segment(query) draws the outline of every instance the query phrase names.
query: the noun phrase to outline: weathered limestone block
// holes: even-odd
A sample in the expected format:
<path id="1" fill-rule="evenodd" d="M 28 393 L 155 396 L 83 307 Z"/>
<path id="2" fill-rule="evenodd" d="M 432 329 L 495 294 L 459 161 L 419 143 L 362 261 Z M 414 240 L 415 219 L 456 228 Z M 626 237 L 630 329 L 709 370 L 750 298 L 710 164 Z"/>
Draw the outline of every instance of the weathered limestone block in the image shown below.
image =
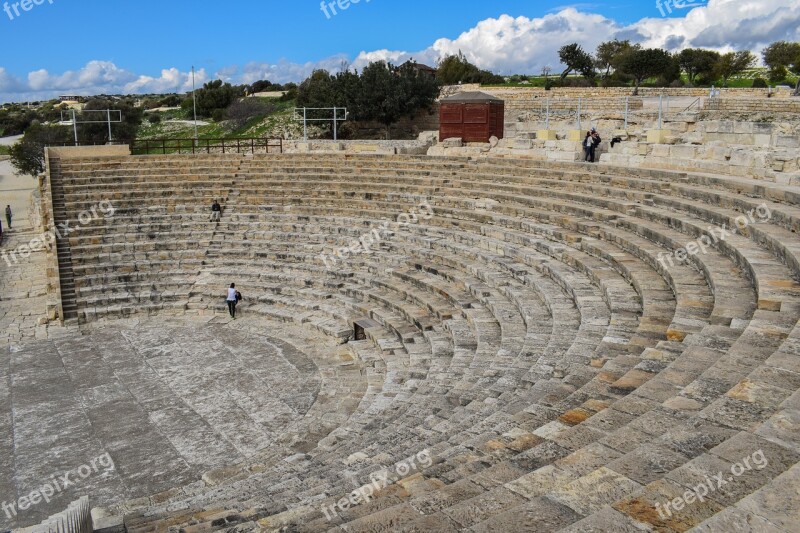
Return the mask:
<path id="1" fill-rule="evenodd" d="M 517 138 L 513 140 L 513 144 L 512 148 L 517 149 L 532 149 L 535 145 L 534 141 L 530 139 L 525 139 Z"/>
<path id="2" fill-rule="evenodd" d="M 670 153 L 670 145 L 659 144 L 657 145 L 653 145 L 651 155 L 655 157 L 669 157 Z"/>
<path id="3" fill-rule="evenodd" d="M 675 145 L 670 147 L 669 155 L 675 158 L 682 158 L 691 159 L 697 157 L 697 147 L 690 145 Z"/>
<path id="4" fill-rule="evenodd" d="M 647 132 L 647 142 L 655 144 L 662 144 L 666 143 L 667 137 L 671 135 L 671 130 L 651 130 Z"/>
<path id="5" fill-rule="evenodd" d="M 571 141 L 575 141 L 582 142 L 586 135 L 585 131 L 579 130 L 570 130 L 567 134 L 566 140 Z"/>
<path id="6" fill-rule="evenodd" d="M 778 148 L 791 148 L 795 149 L 800 148 L 800 136 L 793 136 L 780 135 L 776 136 L 775 145 Z"/>

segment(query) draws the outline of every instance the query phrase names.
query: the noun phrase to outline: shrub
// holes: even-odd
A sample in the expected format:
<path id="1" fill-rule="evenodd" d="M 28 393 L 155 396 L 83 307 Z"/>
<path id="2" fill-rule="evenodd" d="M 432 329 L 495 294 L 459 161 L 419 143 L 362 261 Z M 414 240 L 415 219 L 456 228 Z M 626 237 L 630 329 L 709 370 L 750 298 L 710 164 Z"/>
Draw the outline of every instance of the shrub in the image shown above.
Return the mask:
<path id="1" fill-rule="evenodd" d="M 226 109 L 220 108 L 216 109 L 214 109 L 211 114 L 211 118 L 216 122 L 221 122 L 225 120 L 226 116 Z"/>
<path id="2" fill-rule="evenodd" d="M 767 82 L 763 79 L 759 77 L 753 80 L 752 88 L 768 88 L 768 86 Z"/>
<path id="3" fill-rule="evenodd" d="M 584 77 L 577 78 L 575 77 L 563 79 L 562 82 L 562 86 L 567 87 L 575 87 L 580 88 L 591 87 L 595 87 L 596 83 L 592 80 Z"/>
<path id="4" fill-rule="evenodd" d="M 770 81 L 777 85 L 785 81 L 788 75 L 788 71 L 786 67 L 781 65 L 769 70 L 769 77 Z"/>
<path id="5" fill-rule="evenodd" d="M 175 107 L 180 106 L 182 102 L 182 98 L 177 94 L 173 94 L 165 97 L 161 99 L 159 103 L 159 107 Z"/>
<path id="6" fill-rule="evenodd" d="M 231 121 L 236 128 L 240 128 L 244 126 L 252 119 L 265 116 L 275 110 L 275 106 L 266 102 L 260 98 L 249 97 L 236 100 L 226 111 L 226 118 Z"/>
<path id="7" fill-rule="evenodd" d="M 298 95 L 298 91 L 297 87 L 292 87 L 285 92 L 280 98 L 279 101 L 284 102 L 292 101 L 297 99 Z"/>

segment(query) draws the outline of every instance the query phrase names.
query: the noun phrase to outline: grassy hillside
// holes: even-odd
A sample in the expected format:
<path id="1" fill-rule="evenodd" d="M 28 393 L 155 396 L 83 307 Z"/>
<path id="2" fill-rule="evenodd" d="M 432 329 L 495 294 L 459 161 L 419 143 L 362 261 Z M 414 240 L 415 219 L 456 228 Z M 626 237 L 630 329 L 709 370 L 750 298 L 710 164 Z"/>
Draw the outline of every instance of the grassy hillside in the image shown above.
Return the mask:
<path id="1" fill-rule="evenodd" d="M 281 101 L 276 98 L 258 98 L 269 106 L 266 113 L 254 116 L 242 124 L 229 120 L 217 122 L 211 119 L 202 119 L 198 128 L 198 136 L 202 139 L 229 137 L 238 138 L 273 138 L 296 139 L 302 138 L 303 134 L 302 124 L 292 120 L 295 101 Z M 178 109 L 159 112 L 161 117 L 160 121 L 154 122 L 148 120 L 143 123 L 138 134 L 138 139 L 169 139 L 190 138 L 194 137 L 194 127 L 192 119 L 187 121 L 185 111 Z M 310 128 L 309 136 L 318 132 L 317 128 Z"/>

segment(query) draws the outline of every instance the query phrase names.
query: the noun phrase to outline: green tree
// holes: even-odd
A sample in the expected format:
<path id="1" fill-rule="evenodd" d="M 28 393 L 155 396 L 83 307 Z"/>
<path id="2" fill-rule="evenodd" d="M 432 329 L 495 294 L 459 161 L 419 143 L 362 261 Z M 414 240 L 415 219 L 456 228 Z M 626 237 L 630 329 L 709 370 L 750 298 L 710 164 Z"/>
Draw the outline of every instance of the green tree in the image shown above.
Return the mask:
<path id="1" fill-rule="evenodd" d="M 102 111 L 107 110 L 119 111 L 120 113 L 112 113 L 112 119 L 118 119 L 121 113 L 122 123 L 112 123 L 112 140 L 117 141 L 123 140 L 128 141 L 135 139 L 139 128 L 142 122 L 144 113 L 142 108 L 135 105 L 134 99 L 130 98 L 115 99 L 103 98 L 93 98 L 86 102 L 83 111 L 77 114 L 79 123 L 83 117 L 87 120 L 98 121 L 106 120 L 107 116 L 102 112 L 84 113 L 88 111 Z M 108 141 L 108 123 L 92 123 L 90 124 L 79 124 L 78 129 L 79 138 L 80 142 L 102 143 Z"/>
<path id="2" fill-rule="evenodd" d="M 721 78 L 723 82 L 723 86 L 727 87 L 728 81 L 731 77 L 740 74 L 755 64 L 757 59 L 752 52 L 745 50 L 746 51 L 732 52 L 722 55 L 716 65 L 714 71 L 717 76 Z"/>
<path id="3" fill-rule="evenodd" d="M 576 43 L 563 46 L 559 51 L 559 57 L 562 64 L 566 66 L 560 77 L 562 81 L 573 71 L 581 73 L 584 77 L 589 78 L 594 77 L 594 60 L 590 54 L 584 51 L 580 45 Z"/>
<path id="4" fill-rule="evenodd" d="M 800 42 L 777 41 L 769 45 L 763 50 L 762 55 L 765 64 L 771 70 L 781 66 L 788 68 L 795 63 L 800 55 Z"/>
<path id="5" fill-rule="evenodd" d="M 681 80 L 681 70 L 678 54 L 669 54 L 670 58 L 670 62 L 666 69 L 662 72 L 658 78 L 658 83 L 663 86 L 682 86 L 683 84 Z"/>
<path id="6" fill-rule="evenodd" d="M 635 85 L 634 95 L 638 95 L 639 88 L 642 82 L 648 78 L 655 77 L 668 71 L 673 64 L 673 58 L 669 53 L 661 49 L 639 49 L 625 53 L 620 61 L 619 70 L 634 79 Z"/>
<path id="7" fill-rule="evenodd" d="M 60 145 L 71 141 L 69 132 L 66 128 L 54 126 L 43 126 L 37 120 L 27 130 L 22 139 L 10 148 L 11 163 L 19 173 L 30 175 L 35 177 L 44 172 L 44 147 L 51 145 Z"/>
<path id="8" fill-rule="evenodd" d="M 421 110 L 430 110 L 440 93 L 441 88 L 437 80 L 433 77 L 427 74 L 418 72 L 411 63 L 406 63 L 396 70 L 396 76 L 398 77 L 402 92 L 402 116 L 412 117 Z"/>
<path id="9" fill-rule="evenodd" d="M 0 135 L 4 136 L 17 135 L 21 134 L 39 117 L 35 111 L 19 106 L 13 106 L 9 108 L 0 110 Z"/>
<path id="10" fill-rule="evenodd" d="M 402 118 L 412 116 L 422 109 L 430 108 L 439 93 L 439 86 L 435 79 L 425 74 L 419 74 L 409 62 L 398 69 L 383 62 L 375 62 L 370 64 L 362 71 L 360 79 L 360 89 L 354 109 L 354 117 L 358 120 L 371 120 L 381 123 L 386 129 L 386 138 L 390 137 L 390 126 Z"/>
<path id="11" fill-rule="evenodd" d="M 800 42 L 777 41 L 766 47 L 762 54 L 764 62 L 770 69 L 770 80 L 776 82 L 781 81 L 785 79 L 789 71 L 799 76 L 795 90 L 795 95 L 800 97 Z"/>
<path id="12" fill-rule="evenodd" d="M 197 115 L 201 117 L 211 117 L 215 111 L 220 110 L 224 112 L 237 98 L 243 95 L 243 88 L 233 86 L 229 83 L 224 83 L 220 80 L 216 80 L 207 83 L 201 88 L 196 91 Z M 191 92 L 181 105 L 189 115 L 193 115 L 193 101 Z"/>
<path id="13" fill-rule="evenodd" d="M 176 94 L 170 94 L 170 95 L 163 96 L 159 102 L 159 107 L 176 107 L 181 105 L 182 100 L 180 96 Z"/>
<path id="14" fill-rule="evenodd" d="M 777 84 L 783 82 L 788 77 L 789 73 L 788 69 L 784 65 L 779 65 L 768 70 L 769 78 L 770 82 Z"/>
<path id="15" fill-rule="evenodd" d="M 636 47 L 641 45 L 632 45 L 629 40 L 616 40 L 601 43 L 596 50 L 595 58 L 595 66 L 603 72 L 603 79 L 609 78 L 612 69 L 616 69 L 619 61 L 622 56 Z"/>
<path id="16" fill-rule="evenodd" d="M 309 108 L 322 108 L 338 106 L 344 107 L 348 104 L 344 95 L 337 91 L 335 80 L 327 70 L 315 70 L 305 81 L 300 84 L 297 94 L 297 106 Z M 319 119 L 326 118 L 329 114 L 316 111 L 308 111 L 308 118 Z"/>
<path id="17" fill-rule="evenodd" d="M 488 71 L 479 69 L 478 67 L 467 60 L 463 53 L 460 52 L 456 55 L 450 55 L 439 61 L 436 78 L 443 85 L 455 85 L 462 83 L 501 84 L 505 82 L 505 79 Z"/>
<path id="18" fill-rule="evenodd" d="M 678 60 L 680 67 L 687 75 L 689 82 L 694 84 L 698 76 L 709 77 L 714 74 L 715 68 L 721 57 L 719 53 L 714 51 L 702 49 L 694 49 L 690 48 L 682 51 L 678 54 Z"/>

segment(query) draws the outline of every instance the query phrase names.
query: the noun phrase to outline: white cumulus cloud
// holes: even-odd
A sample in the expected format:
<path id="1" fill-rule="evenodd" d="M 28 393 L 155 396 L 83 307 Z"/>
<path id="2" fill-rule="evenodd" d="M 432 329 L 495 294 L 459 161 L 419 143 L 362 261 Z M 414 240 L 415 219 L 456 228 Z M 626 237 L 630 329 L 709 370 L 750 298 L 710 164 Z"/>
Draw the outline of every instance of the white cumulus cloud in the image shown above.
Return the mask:
<path id="1" fill-rule="evenodd" d="M 601 41 L 615 38 L 628 39 L 648 47 L 662 47 L 675 51 L 690 47 L 703 47 L 724 51 L 748 49 L 758 53 L 769 43 L 780 39 L 800 41 L 800 2 L 794 0 L 711 0 L 707 2 L 670 0 L 671 9 L 681 17 L 663 17 L 654 3 L 652 16 L 628 25 L 624 25 L 604 15 L 586 12 L 587 4 L 572 4 L 537 18 L 500 16 L 483 20 L 454 39 L 440 38 L 423 50 L 381 50 L 363 51 L 351 62 L 346 55 L 336 55 L 316 61 L 297 63 L 282 60 L 275 63 L 254 62 L 222 68 L 212 74 L 200 68 L 196 74 L 198 84 L 217 78 L 234 83 L 250 83 L 264 78 L 279 83 L 303 81 L 314 69 L 322 68 L 335 73 L 348 64 L 360 69 L 372 61 L 383 60 L 398 64 L 412 58 L 419 62 L 432 65 L 445 56 L 461 52 L 479 67 L 503 74 L 521 73 L 538 74 L 544 66 L 559 69 L 558 49 L 565 44 L 576 42 L 592 53 Z M 13 75 L 0 66 L 0 97 L 4 100 L 35 100 L 49 98 L 63 93 L 96 94 L 186 92 L 191 90 L 191 72 L 173 67 L 165 68 L 156 76 L 131 72 L 108 61 L 90 61 L 82 69 L 55 74 L 42 70 L 30 71 L 25 79 Z M 663 8 L 668 0 L 660 0 Z"/>

